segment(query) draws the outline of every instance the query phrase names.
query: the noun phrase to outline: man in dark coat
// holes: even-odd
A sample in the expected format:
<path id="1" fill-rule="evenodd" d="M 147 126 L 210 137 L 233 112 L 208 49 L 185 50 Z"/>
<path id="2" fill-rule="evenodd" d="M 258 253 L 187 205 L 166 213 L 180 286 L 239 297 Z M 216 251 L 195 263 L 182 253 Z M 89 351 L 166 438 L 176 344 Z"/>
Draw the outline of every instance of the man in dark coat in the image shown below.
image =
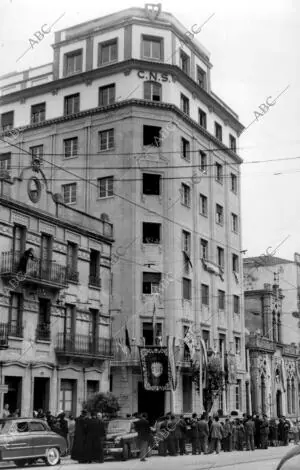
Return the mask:
<path id="1" fill-rule="evenodd" d="M 78 461 L 78 463 L 85 463 L 88 461 L 86 449 L 87 441 L 87 425 L 89 420 L 87 411 L 83 410 L 80 417 L 76 419 L 75 431 L 74 440 L 71 457 L 74 460 Z"/>
<path id="2" fill-rule="evenodd" d="M 104 461 L 104 444 L 106 435 L 106 431 L 104 422 L 102 418 L 102 414 L 101 413 L 97 413 L 98 425 L 98 433 L 99 437 L 98 448 L 98 459 L 99 463 L 103 463 Z"/>
<path id="3" fill-rule="evenodd" d="M 136 429 L 138 433 L 138 437 L 140 449 L 140 460 L 142 461 L 146 461 L 146 457 L 148 453 L 149 442 L 151 437 L 151 431 L 149 423 L 147 419 L 147 415 L 146 414 L 142 414 L 140 419 L 135 425 Z"/>
<path id="4" fill-rule="evenodd" d="M 260 415 L 256 415 L 255 422 L 255 445 L 257 449 L 260 449 L 261 447 L 261 433 L 260 435 L 261 420 L 259 416 Z"/>
<path id="5" fill-rule="evenodd" d="M 199 446 L 199 453 L 200 455 L 202 451 L 206 455 L 208 451 L 208 441 L 209 429 L 207 421 L 205 420 L 205 416 L 203 413 L 200 420 L 198 423 Z"/>
<path id="6" fill-rule="evenodd" d="M 285 419 L 287 418 L 283 417 L 283 445 L 286 446 L 289 444 L 289 439 L 290 423 Z"/>
<path id="7" fill-rule="evenodd" d="M 264 449 L 268 449 L 268 443 L 269 427 L 269 423 L 266 415 L 263 415 L 263 420 L 261 423 L 260 429 L 261 441 L 261 448 Z"/>
<path id="8" fill-rule="evenodd" d="M 26 250 L 25 251 L 21 257 L 18 268 L 18 271 L 22 272 L 24 274 L 26 273 L 28 261 L 30 259 L 34 259 L 34 253 L 33 248 L 30 248 Z"/>
<path id="9" fill-rule="evenodd" d="M 177 424 L 178 424 L 176 419 L 175 416 L 171 415 L 170 420 L 168 423 L 167 430 L 169 434 L 167 438 L 167 444 L 168 452 L 170 456 L 175 456 L 177 455 L 178 445 L 178 428 Z"/>
<path id="10" fill-rule="evenodd" d="M 245 435 L 247 450 L 250 451 L 248 450 L 254 451 L 254 442 L 255 428 L 255 424 L 250 415 L 248 418 L 244 425 L 245 431 Z"/>
<path id="11" fill-rule="evenodd" d="M 193 413 L 191 423 L 191 431 L 192 451 L 192 455 L 196 455 L 197 452 L 199 452 L 199 434 L 198 425 L 197 414 L 195 413 Z"/>
<path id="12" fill-rule="evenodd" d="M 179 449 L 180 455 L 182 455 L 186 454 L 186 439 L 187 427 L 186 422 L 183 415 L 181 415 L 177 425 L 178 427 L 178 437 Z"/>

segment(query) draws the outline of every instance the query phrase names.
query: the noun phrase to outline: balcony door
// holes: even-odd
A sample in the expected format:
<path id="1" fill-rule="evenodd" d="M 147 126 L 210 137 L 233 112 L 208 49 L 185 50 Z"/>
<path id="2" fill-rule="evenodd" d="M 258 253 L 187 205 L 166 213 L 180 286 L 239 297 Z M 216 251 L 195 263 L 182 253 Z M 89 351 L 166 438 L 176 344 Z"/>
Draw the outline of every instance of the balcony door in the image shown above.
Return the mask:
<path id="1" fill-rule="evenodd" d="M 68 303 L 65 307 L 64 312 L 64 320 L 63 341 L 64 348 L 68 351 L 74 350 L 76 348 L 75 337 L 74 313 L 74 311 L 75 307 L 72 305 L 68 305 Z"/>
<path id="2" fill-rule="evenodd" d="M 98 338 L 98 323 L 99 311 L 95 309 L 90 309 L 89 312 L 90 321 L 89 322 L 89 332 L 90 344 L 91 352 L 97 352 Z"/>
<path id="3" fill-rule="evenodd" d="M 52 250 L 52 239 L 51 235 L 46 234 L 42 234 L 41 237 L 41 247 L 40 251 L 41 265 L 41 274 L 43 279 L 50 279 L 51 277 L 51 272 Z"/>
<path id="4" fill-rule="evenodd" d="M 26 227 L 19 225 L 14 225 L 13 230 L 13 263 L 16 267 L 17 266 L 21 257 L 25 251 L 26 247 Z"/>
<path id="5" fill-rule="evenodd" d="M 37 333 L 38 339 L 42 339 L 49 340 L 50 338 L 50 327 L 51 305 L 51 300 L 46 298 L 39 298 L 39 309 L 38 326 Z"/>

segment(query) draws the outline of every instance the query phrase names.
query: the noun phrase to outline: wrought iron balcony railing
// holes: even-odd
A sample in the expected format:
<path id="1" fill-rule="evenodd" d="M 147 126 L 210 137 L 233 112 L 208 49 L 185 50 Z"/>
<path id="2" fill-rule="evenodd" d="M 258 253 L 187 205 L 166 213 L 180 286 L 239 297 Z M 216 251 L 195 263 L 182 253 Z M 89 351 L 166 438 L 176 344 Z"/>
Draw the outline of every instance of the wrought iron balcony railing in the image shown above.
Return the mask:
<path id="1" fill-rule="evenodd" d="M 12 336 L 18 338 L 23 338 L 23 326 L 17 323 L 9 323 L 8 326 L 8 336 Z"/>
<path id="2" fill-rule="evenodd" d="M 8 323 L 0 323 L 0 349 L 4 349 L 8 348 Z"/>
<path id="3" fill-rule="evenodd" d="M 0 272 L 2 276 L 8 276 L 12 277 L 16 274 L 16 282 L 28 282 L 28 281 L 44 285 L 48 285 L 60 287 L 67 285 L 66 276 L 66 267 L 59 264 L 53 261 L 43 260 L 36 258 L 29 258 L 27 262 L 26 271 L 24 272 L 24 266 L 20 265 L 21 258 L 23 253 L 10 251 L 8 252 L 2 252 L 1 259 Z"/>
<path id="4" fill-rule="evenodd" d="M 79 272 L 76 271 L 68 267 L 66 272 L 67 280 L 73 282 L 78 282 L 79 280 Z"/>
<path id="5" fill-rule="evenodd" d="M 103 358 L 107 358 L 112 356 L 112 344 L 111 339 L 107 338 L 94 338 L 87 335 L 76 334 L 66 333 L 58 333 L 57 337 L 55 350 L 58 355 L 65 356 L 79 356 L 84 357 Z"/>
<path id="6" fill-rule="evenodd" d="M 89 285 L 94 287 L 101 288 L 101 280 L 99 276 L 94 276 L 90 275 L 89 278 Z"/>
<path id="7" fill-rule="evenodd" d="M 40 323 L 37 328 L 36 331 L 36 339 L 39 340 L 50 341 L 51 339 L 51 334 L 50 323 Z"/>

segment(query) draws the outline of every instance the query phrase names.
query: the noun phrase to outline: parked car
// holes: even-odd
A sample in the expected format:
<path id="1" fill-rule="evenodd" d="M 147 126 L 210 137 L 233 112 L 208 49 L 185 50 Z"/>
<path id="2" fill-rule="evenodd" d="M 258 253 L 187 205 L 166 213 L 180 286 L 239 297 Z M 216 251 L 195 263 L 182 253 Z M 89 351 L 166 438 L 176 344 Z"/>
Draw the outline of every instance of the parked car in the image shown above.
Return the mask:
<path id="1" fill-rule="evenodd" d="M 299 469 L 300 461 L 300 446 L 298 444 L 286 453 L 286 455 L 282 458 L 277 467 L 276 470 L 294 470 Z"/>
<path id="2" fill-rule="evenodd" d="M 138 455 L 140 451 L 138 440 L 138 434 L 135 428 L 135 423 L 140 420 L 136 419 L 112 419 L 108 424 L 106 437 L 104 449 L 105 455 L 112 456 L 116 459 L 120 459 L 125 460 Z"/>
<path id="3" fill-rule="evenodd" d="M 6 419 L 0 419 L 0 461 L 13 461 L 19 467 L 23 467 L 27 464 L 33 464 L 37 459 L 42 459 L 49 466 L 59 465 L 61 454 L 66 452 L 67 443 L 65 439 L 52 431 L 44 420 L 32 418 L 8 418 Z"/>

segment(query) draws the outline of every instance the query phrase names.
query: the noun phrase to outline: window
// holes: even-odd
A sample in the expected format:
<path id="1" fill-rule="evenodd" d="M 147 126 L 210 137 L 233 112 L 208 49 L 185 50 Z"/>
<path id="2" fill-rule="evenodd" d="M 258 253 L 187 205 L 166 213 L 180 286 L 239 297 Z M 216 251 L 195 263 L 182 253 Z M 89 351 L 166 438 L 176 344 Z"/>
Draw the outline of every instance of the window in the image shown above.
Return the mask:
<path id="1" fill-rule="evenodd" d="M 218 290 L 218 306 L 219 310 L 225 310 L 225 292 L 221 290 Z"/>
<path id="2" fill-rule="evenodd" d="M 22 433 L 29 432 L 29 423 L 27 422 L 22 421 L 16 424 L 16 428 L 18 433 Z"/>
<path id="3" fill-rule="evenodd" d="M 180 104 L 181 112 L 182 110 L 185 114 L 189 115 L 189 100 L 185 95 L 181 93 L 180 98 Z"/>
<path id="4" fill-rule="evenodd" d="M 82 63 L 83 53 L 82 49 L 74 51 L 65 54 L 64 59 L 64 76 L 67 76 L 72 75 L 78 73 L 82 71 Z"/>
<path id="5" fill-rule="evenodd" d="M 161 101 L 162 99 L 162 88 L 161 84 L 156 82 L 151 81 L 148 81 L 144 82 L 144 99 L 154 101 Z"/>
<path id="6" fill-rule="evenodd" d="M 160 195 L 160 193 L 161 175 L 143 173 L 143 194 L 146 195 Z"/>
<path id="7" fill-rule="evenodd" d="M 232 231 L 236 233 L 238 233 L 238 216 L 236 214 L 232 213 L 231 214 L 231 219 Z"/>
<path id="8" fill-rule="evenodd" d="M 46 106 L 46 102 L 42 103 L 31 106 L 31 123 L 39 123 L 45 121 L 45 116 Z"/>
<path id="9" fill-rule="evenodd" d="M 44 298 L 39 298 L 39 305 L 38 320 L 37 335 L 37 339 L 42 340 L 47 340 L 49 341 L 51 337 L 50 326 L 51 304 L 51 303 L 50 299 Z M 46 263 L 42 264 L 46 265 Z"/>
<path id="10" fill-rule="evenodd" d="M 181 185 L 181 203 L 187 207 L 190 207 L 191 203 L 191 191 L 189 186 L 183 183 Z"/>
<path id="11" fill-rule="evenodd" d="M 210 345 L 210 331 L 208 330 L 202 330 L 202 338 L 205 344 L 207 350 L 209 349 Z"/>
<path id="12" fill-rule="evenodd" d="M 78 262 L 78 245 L 74 243 L 68 241 L 67 244 L 67 276 L 68 280 L 77 282 L 78 280 L 77 264 Z"/>
<path id="13" fill-rule="evenodd" d="M 216 122 L 215 123 L 215 136 L 218 140 L 222 142 L 222 126 Z"/>
<path id="14" fill-rule="evenodd" d="M 0 179 L 8 179 L 10 178 L 11 160 L 11 153 L 7 152 L 9 153 L 4 153 L 0 154 Z"/>
<path id="15" fill-rule="evenodd" d="M 202 70 L 198 65 L 197 67 L 197 82 L 200 87 L 206 89 L 206 74 L 204 70 Z"/>
<path id="16" fill-rule="evenodd" d="M 52 258 L 52 236 L 48 234 L 44 233 L 42 233 L 41 238 L 41 246 L 40 253 L 41 259 L 45 267 L 48 268 L 48 263 L 51 262 Z"/>
<path id="17" fill-rule="evenodd" d="M 89 284 L 90 286 L 99 287 L 101 286 L 100 275 L 100 252 L 97 250 L 91 249 L 90 252 L 89 276 Z"/>
<path id="18" fill-rule="evenodd" d="M 225 256 L 224 255 L 224 249 L 220 247 L 217 247 L 217 262 L 218 266 L 224 269 Z"/>
<path id="19" fill-rule="evenodd" d="M 232 254 L 232 269 L 234 273 L 238 273 L 239 271 L 239 256 L 235 254 Z"/>
<path id="20" fill-rule="evenodd" d="M 161 143 L 161 136 L 160 138 L 161 131 L 161 127 L 144 125 L 143 128 L 143 145 L 146 146 L 150 145 L 160 147 Z"/>
<path id="21" fill-rule="evenodd" d="M 60 392 L 59 404 L 59 408 L 64 411 L 67 415 L 73 414 L 75 417 L 76 413 L 76 381 L 74 380 L 65 379 L 61 379 Z"/>
<path id="22" fill-rule="evenodd" d="M 98 197 L 101 198 L 111 197 L 114 195 L 113 190 L 113 176 L 109 176 L 111 177 L 99 178 L 98 181 Z"/>
<path id="23" fill-rule="evenodd" d="M 72 184 L 67 184 L 62 186 L 63 192 L 63 202 L 66 204 L 76 203 L 76 188 L 77 184 L 75 183 L 70 183 Z"/>
<path id="24" fill-rule="evenodd" d="M 200 258 L 206 260 L 207 260 L 208 256 L 208 241 L 204 239 L 201 238 L 200 243 Z"/>
<path id="25" fill-rule="evenodd" d="M 163 60 L 163 40 L 160 38 L 147 36 L 143 36 L 142 41 L 142 58 L 152 59 L 157 60 Z"/>
<path id="26" fill-rule="evenodd" d="M 216 181 L 222 184 L 223 182 L 223 166 L 221 164 L 217 163 L 216 164 Z"/>
<path id="27" fill-rule="evenodd" d="M 159 288 L 161 281 L 161 273 L 143 272 L 143 294 L 150 294 L 159 293 Z"/>
<path id="28" fill-rule="evenodd" d="M 78 146 L 78 139 L 77 137 L 73 137 L 75 138 L 64 139 L 63 144 L 64 142 L 64 157 L 66 158 L 70 158 L 76 156 L 77 156 Z"/>
<path id="29" fill-rule="evenodd" d="M 191 294 L 192 282 L 191 280 L 187 278 L 183 278 L 183 299 L 187 300 L 191 300 Z"/>
<path id="30" fill-rule="evenodd" d="M 236 152 L 236 138 L 231 135 L 229 135 L 230 149 L 235 152 Z"/>
<path id="31" fill-rule="evenodd" d="M 181 50 L 180 53 L 180 67 L 184 73 L 185 73 L 189 75 L 190 71 L 190 59 L 188 55 Z"/>
<path id="32" fill-rule="evenodd" d="M 207 171 L 207 156 L 205 152 L 201 151 L 199 151 L 200 159 L 200 170 L 204 173 L 208 172 Z"/>
<path id="33" fill-rule="evenodd" d="M 142 337 L 144 338 L 145 346 L 150 346 L 154 345 L 153 328 L 153 324 L 149 322 L 143 322 L 142 325 Z M 155 326 L 155 334 L 156 340 L 158 337 L 162 337 L 162 324 L 160 323 L 156 323 Z"/>
<path id="34" fill-rule="evenodd" d="M 241 353 L 241 338 L 239 337 L 235 337 L 235 353 L 236 355 L 240 355 Z"/>
<path id="35" fill-rule="evenodd" d="M 205 195 L 201 194 L 200 195 L 200 214 L 206 217 L 208 216 L 208 199 Z"/>
<path id="36" fill-rule="evenodd" d="M 80 109 L 80 94 L 78 93 L 76 94 L 70 95 L 65 97 L 64 100 L 64 115 L 66 116 L 71 115 L 75 113 L 78 113 Z"/>
<path id="37" fill-rule="evenodd" d="M 98 65 L 103 65 L 111 63 L 117 61 L 118 57 L 118 50 L 117 39 L 114 39 L 109 41 L 101 43 L 98 46 Z"/>
<path id="38" fill-rule="evenodd" d="M 205 284 L 201 284 L 201 299 L 202 305 L 208 306 L 209 304 L 209 286 Z"/>
<path id="39" fill-rule="evenodd" d="M 190 254 L 191 252 L 191 234 L 188 232 L 184 230 L 182 230 L 182 249 L 185 253 Z"/>
<path id="40" fill-rule="evenodd" d="M 240 300 L 239 296 L 234 295 L 233 298 L 233 310 L 235 314 L 239 314 L 240 312 Z"/>
<path id="41" fill-rule="evenodd" d="M 199 125 L 205 129 L 207 128 L 207 116 L 205 112 L 202 109 L 198 108 Z"/>
<path id="42" fill-rule="evenodd" d="M 13 128 L 14 124 L 14 111 L 9 111 L 11 112 L 2 113 L 1 116 L 1 127 L 3 131 L 9 130 Z"/>
<path id="43" fill-rule="evenodd" d="M 181 154 L 182 158 L 188 161 L 190 161 L 190 142 L 185 139 L 186 138 L 181 138 Z"/>
<path id="44" fill-rule="evenodd" d="M 99 150 L 102 151 L 108 150 L 114 148 L 114 129 L 110 129 L 103 131 L 99 132 Z"/>
<path id="45" fill-rule="evenodd" d="M 10 296 L 9 315 L 9 335 L 17 337 L 22 337 L 22 322 L 23 300 L 23 295 L 15 292 L 11 292 Z"/>
<path id="46" fill-rule="evenodd" d="M 30 147 L 30 151 L 32 156 L 32 162 L 36 161 L 34 160 L 39 160 L 41 162 L 43 159 L 43 145 L 39 145 L 39 146 Z"/>
<path id="47" fill-rule="evenodd" d="M 221 205 L 217 204 L 216 205 L 216 223 L 220 225 L 223 225 L 224 221 L 223 212 L 223 207 Z"/>
<path id="48" fill-rule="evenodd" d="M 114 103 L 115 101 L 115 84 L 111 84 L 99 88 L 99 106 L 107 106 Z"/>
<path id="49" fill-rule="evenodd" d="M 237 176 L 235 174 L 231 173 L 231 191 L 235 193 L 236 195 L 237 191 Z"/>
<path id="50" fill-rule="evenodd" d="M 99 392 L 99 381 L 95 380 L 87 380 L 87 400 L 88 400 L 93 397 L 93 396 Z"/>
<path id="51" fill-rule="evenodd" d="M 24 252 L 26 248 L 26 227 L 18 225 L 14 225 L 13 230 L 13 250 L 14 256 L 19 254 L 23 255 Z"/>
<path id="52" fill-rule="evenodd" d="M 219 352 L 222 359 L 223 362 L 224 360 L 225 352 L 226 336 L 223 334 L 219 334 Z"/>
<path id="53" fill-rule="evenodd" d="M 153 223 L 143 222 L 143 243 L 146 244 L 160 244 L 161 242 L 160 234 L 161 232 L 161 224 L 157 223 Z"/>
<path id="54" fill-rule="evenodd" d="M 241 379 L 238 379 L 235 388 L 235 402 L 236 410 L 240 410 L 241 408 Z"/>

